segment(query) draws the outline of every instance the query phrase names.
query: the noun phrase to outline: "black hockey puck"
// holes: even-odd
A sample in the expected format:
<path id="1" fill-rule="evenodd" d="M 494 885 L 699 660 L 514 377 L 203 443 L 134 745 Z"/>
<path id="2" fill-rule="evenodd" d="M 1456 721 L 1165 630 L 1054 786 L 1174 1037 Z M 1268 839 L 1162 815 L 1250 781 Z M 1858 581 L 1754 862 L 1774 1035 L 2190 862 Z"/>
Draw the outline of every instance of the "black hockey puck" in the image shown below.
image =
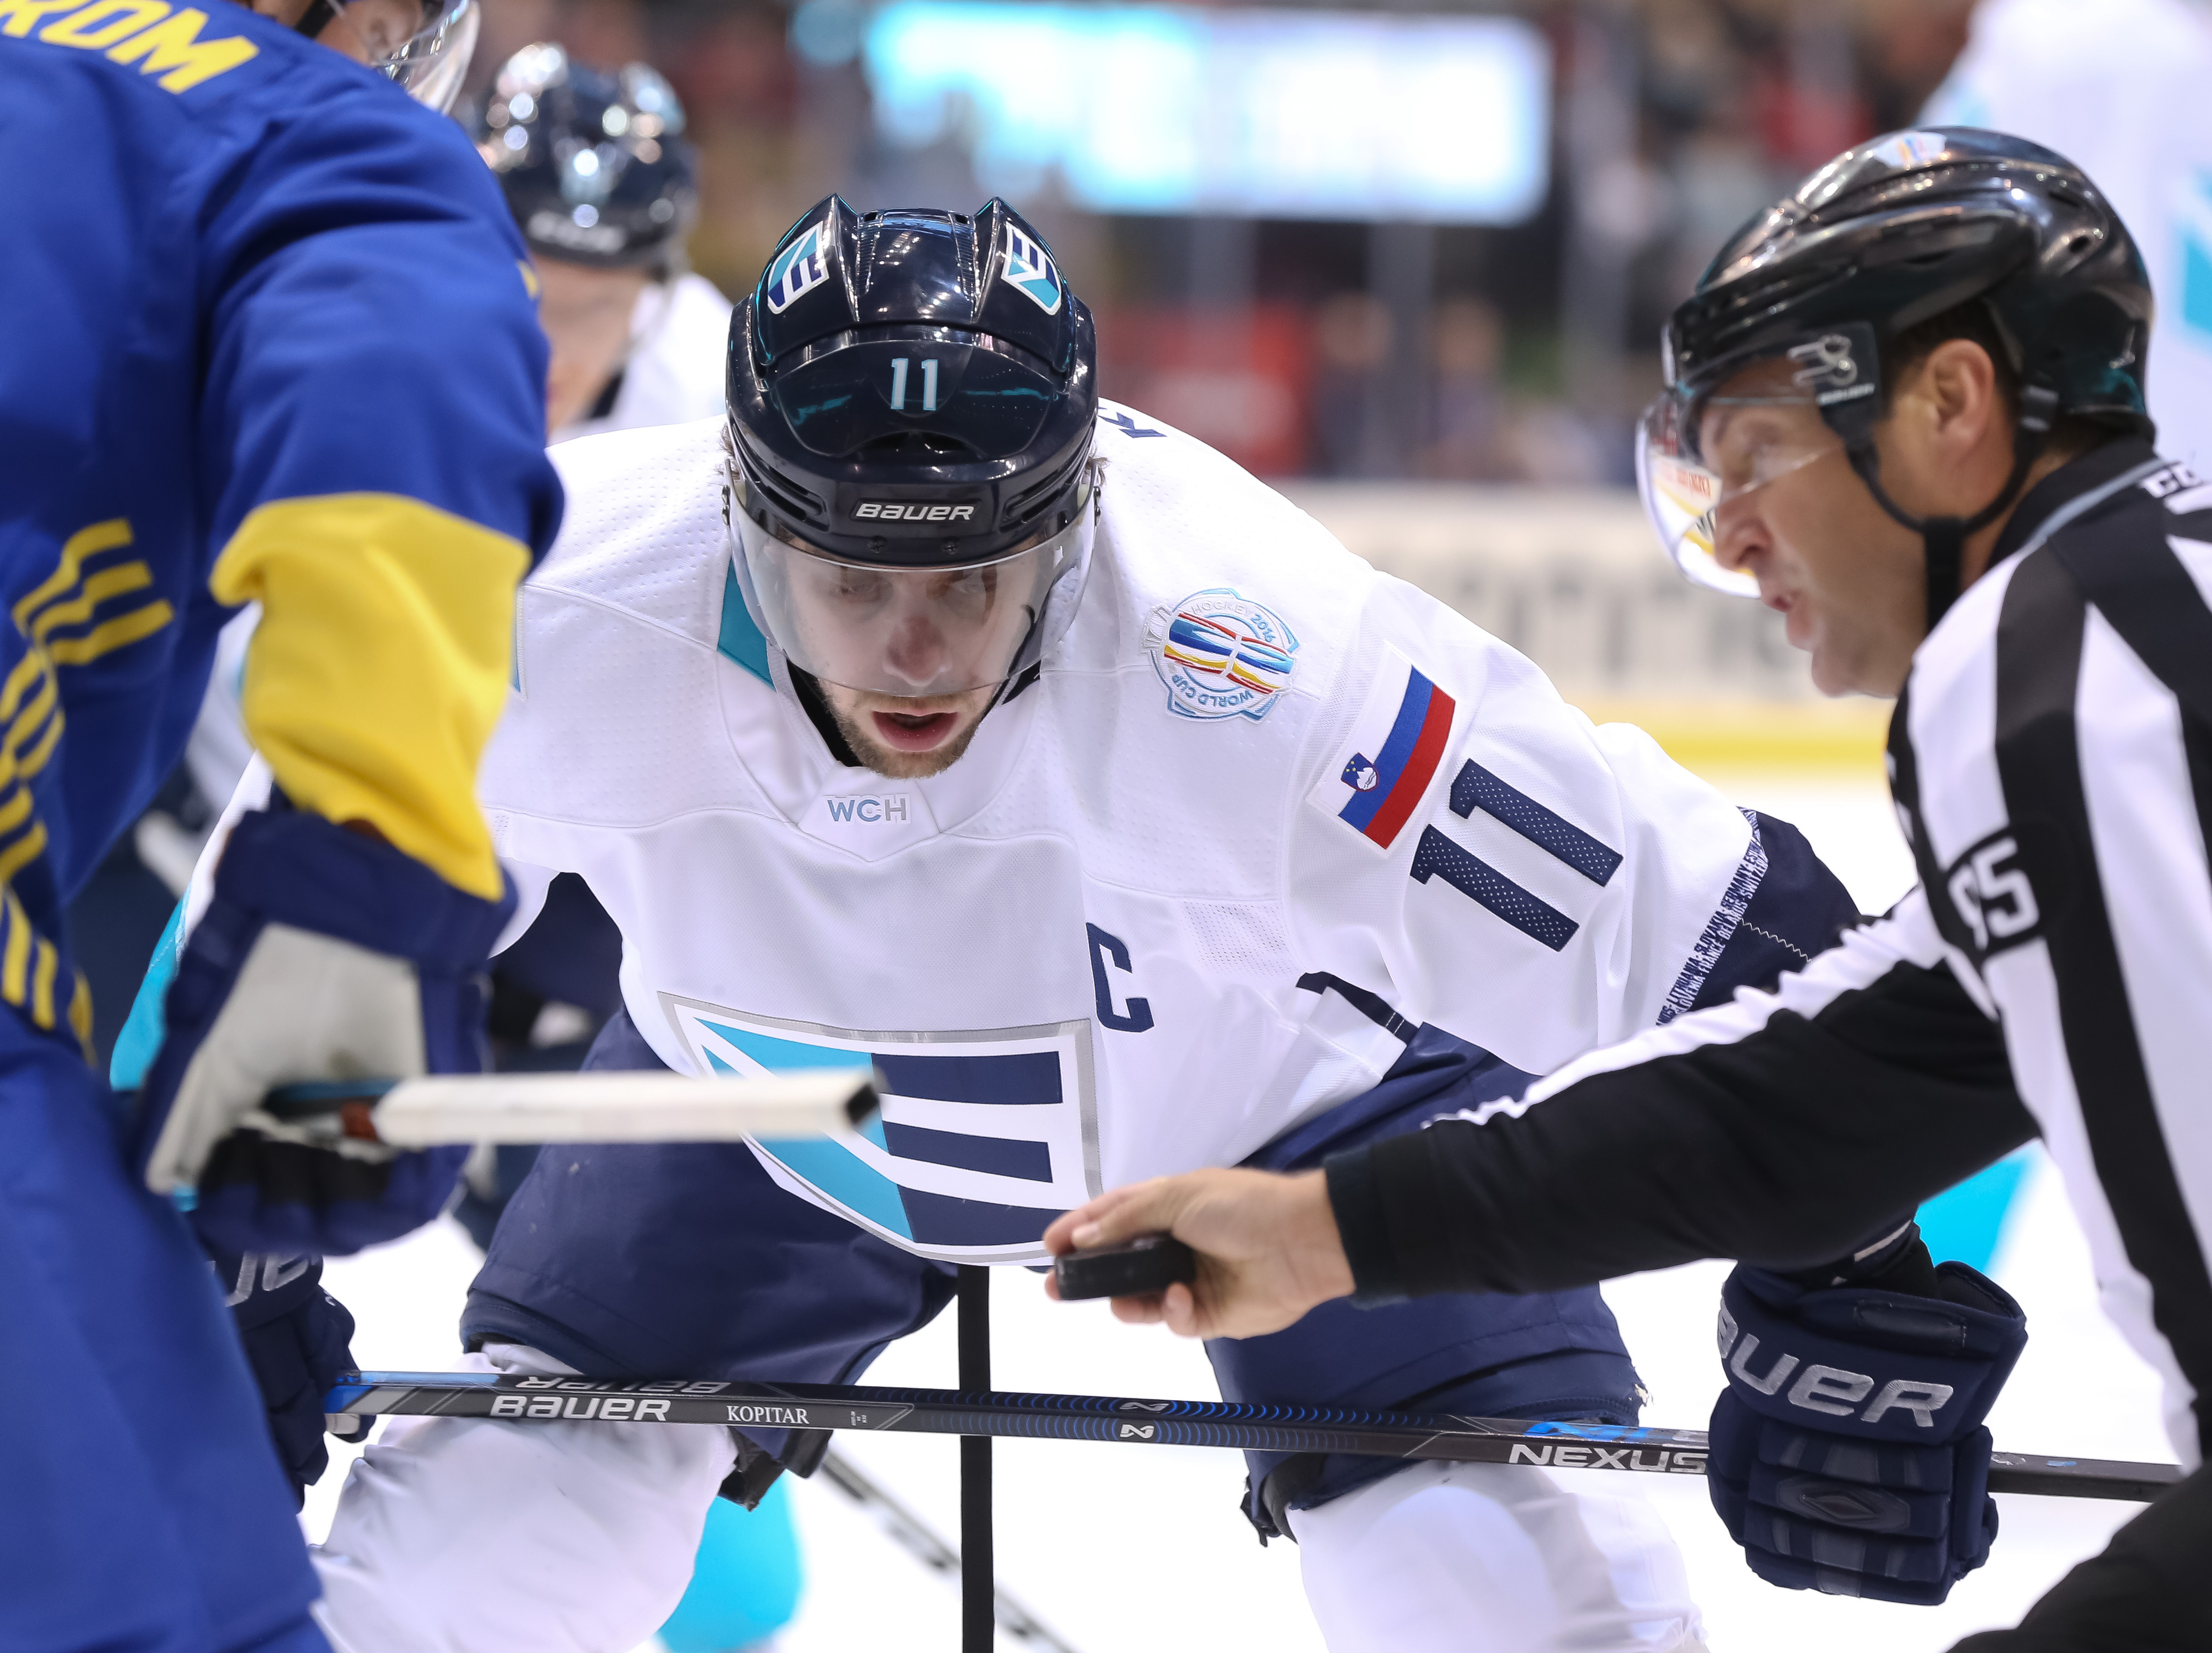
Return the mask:
<path id="1" fill-rule="evenodd" d="M 1059 1297 L 1065 1301 L 1158 1293 L 1175 1283 L 1191 1283 L 1195 1278 L 1197 1259 L 1189 1247 L 1168 1234 L 1157 1232 L 1137 1237 L 1119 1244 L 1066 1254 L 1054 1260 L 1054 1274 Z"/>

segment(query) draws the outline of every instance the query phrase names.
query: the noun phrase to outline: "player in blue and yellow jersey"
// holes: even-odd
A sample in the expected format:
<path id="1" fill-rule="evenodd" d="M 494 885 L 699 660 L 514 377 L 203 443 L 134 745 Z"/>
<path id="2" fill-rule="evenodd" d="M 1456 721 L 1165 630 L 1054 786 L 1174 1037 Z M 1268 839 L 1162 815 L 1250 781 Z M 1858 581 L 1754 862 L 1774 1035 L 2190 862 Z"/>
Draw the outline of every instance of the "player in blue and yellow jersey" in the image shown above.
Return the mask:
<path id="1" fill-rule="evenodd" d="M 457 1170 L 451 1154 L 353 1158 L 239 1126 L 273 1085 L 322 1077 L 473 1069 L 478 1060 L 477 970 L 511 902 L 472 793 L 477 760 L 506 694 L 514 588 L 557 525 L 560 491 L 543 454 L 544 356 L 523 246 L 496 189 L 459 129 L 442 119 L 476 30 L 475 0 L 0 0 L 0 131 L 15 217 L 0 277 L 0 1648 L 175 1652 L 324 1650 L 289 1489 L 204 1250 L 177 1207 L 194 1191 L 198 1228 L 283 1315 L 314 1274 L 296 1261 L 402 1233 L 441 1206 Z M 277 776 L 278 797 L 239 824 L 168 1000 L 168 1036 L 132 1111 L 88 1065 L 89 997 L 71 963 L 63 907 L 175 763 L 201 700 L 217 629 L 246 601 L 264 609 L 245 672 L 244 720 Z"/>

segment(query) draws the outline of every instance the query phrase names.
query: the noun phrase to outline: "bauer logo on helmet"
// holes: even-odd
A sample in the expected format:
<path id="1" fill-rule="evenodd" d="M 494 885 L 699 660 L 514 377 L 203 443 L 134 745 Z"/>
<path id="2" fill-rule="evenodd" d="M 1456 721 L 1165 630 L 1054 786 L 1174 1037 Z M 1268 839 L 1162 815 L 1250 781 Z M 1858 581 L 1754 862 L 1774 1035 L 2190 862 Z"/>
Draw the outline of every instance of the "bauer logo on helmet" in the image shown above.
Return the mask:
<path id="1" fill-rule="evenodd" d="M 972 521 L 976 512 L 974 504 L 925 503 L 895 501 L 862 501 L 856 506 L 853 514 L 855 520 L 945 523 Z"/>

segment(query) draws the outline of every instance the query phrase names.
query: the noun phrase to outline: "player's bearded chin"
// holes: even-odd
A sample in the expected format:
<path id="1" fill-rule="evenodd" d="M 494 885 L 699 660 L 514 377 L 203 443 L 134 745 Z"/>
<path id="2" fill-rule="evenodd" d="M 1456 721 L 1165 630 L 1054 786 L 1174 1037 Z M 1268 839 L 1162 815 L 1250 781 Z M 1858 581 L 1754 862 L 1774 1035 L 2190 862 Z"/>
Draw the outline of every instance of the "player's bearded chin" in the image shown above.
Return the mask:
<path id="1" fill-rule="evenodd" d="M 941 773 L 964 755 L 998 690 L 997 684 L 953 695 L 903 698 L 823 682 L 821 688 L 833 720 L 855 757 L 869 769 L 893 780 L 926 778 Z"/>

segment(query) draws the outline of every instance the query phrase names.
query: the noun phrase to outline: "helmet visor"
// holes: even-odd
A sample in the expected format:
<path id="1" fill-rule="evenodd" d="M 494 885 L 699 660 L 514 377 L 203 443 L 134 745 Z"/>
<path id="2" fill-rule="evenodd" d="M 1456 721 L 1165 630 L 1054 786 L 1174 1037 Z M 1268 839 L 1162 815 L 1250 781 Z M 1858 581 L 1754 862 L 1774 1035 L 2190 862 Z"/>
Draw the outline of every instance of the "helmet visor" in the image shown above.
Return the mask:
<path id="1" fill-rule="evenodd" d="M 1750 514 L 1744 503 L 1751 495 L 1817 461 L 1844 452 L 1844 440 L 1824 423 L 1818 403 L 1809 394 L 1687 397 L 1668 392 L 1653 402 L 1639 420 L 1635 446 L 1638 491 L 1661 544 L 1679 570 L 1693 582 L 1735 596 L 1757 596 L 1756 579 L 1728 563 L 1727 548 L 1732 528 L 1740 528 Z"/>
<path id="2" fill-rule="evenodd" d="M 740 586 L 756 622 L 794 665 L 824 681 L 902 699 L 953 695 L 997 685 L 1035 663 L 1067 627 L 1087 569 L 1095 529 L 1094 490 L 1087 490 L 1070 526 L 1055 535 L 991 559 L 951 567 L 887 567 L 842 560 L 776 536 L 746 512 L 740 484 L 731 514 Z"/>
<path id="3" fill-rule="evenodd" d="M 318 36 L 357 57 L 400 85 L 413 99 L 441 113 L 449 112 L 466 73 L 482 20 L 478 0 L 331 0 L 332 19 Z"/>

